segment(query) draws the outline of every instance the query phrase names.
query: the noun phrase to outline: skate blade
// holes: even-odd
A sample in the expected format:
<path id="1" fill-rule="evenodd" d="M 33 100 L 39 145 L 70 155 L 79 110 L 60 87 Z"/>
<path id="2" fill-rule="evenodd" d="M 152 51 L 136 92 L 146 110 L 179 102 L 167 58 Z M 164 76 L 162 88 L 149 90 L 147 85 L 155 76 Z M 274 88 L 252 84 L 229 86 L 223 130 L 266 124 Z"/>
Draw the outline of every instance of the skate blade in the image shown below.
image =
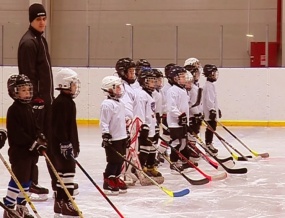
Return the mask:
<path id="1" fill-rule="evenodd" d="M 62 215 L 57 213 L 55 213 L 54 216 L 54 218 L 62 218 Z"/>
<path id="2" fill-rule="evenodd" d="M 116 191 L 104 190 L 104 193 L 109 196 L 115 196 L 119 195 L 119 191 Z"/>
<path id="3" fill-rule="evenodd" d="M 61 218 L 80 218 L 80 216 L 76 215 L 77 216 L 66 215 L 62 215 Z"/>
<path id="4" fill-rule="evenodd" d="M 121 190 L 120 188 L 119 193 L 119 194 L 123 194 L 127 193 L 127 189 L 125 190 Z"/>
<path id="5" fill-rule="evenodd" d="M 31 201 L 38 202 L 47 201 L 48 199 L 48 195 L 46 194 L 40 194 L 40 195 L 32 193 L 30 196 Z"/>

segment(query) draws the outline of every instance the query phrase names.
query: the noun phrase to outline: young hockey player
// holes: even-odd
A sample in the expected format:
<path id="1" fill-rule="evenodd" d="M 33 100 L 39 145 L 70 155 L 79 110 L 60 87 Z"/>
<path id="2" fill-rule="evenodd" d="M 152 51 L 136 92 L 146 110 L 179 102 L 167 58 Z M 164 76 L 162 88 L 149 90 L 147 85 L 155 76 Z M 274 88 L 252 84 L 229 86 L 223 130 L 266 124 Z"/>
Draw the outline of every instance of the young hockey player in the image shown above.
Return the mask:
<path id="1" fill-rule="evenodd" d="M 162 98 L 161 89 L 163 86 L 163 73 L 158 69 L 152 69 L 156 77 L 156 87 L 152 94 L 153 98 L 155 102 L 155 107 L 156 105 L 155 112 L 156 117 L 155 136 L 156 136 L 153 140 L 153 144 L 155 145 L 159 151 L 163 153 L 166 150 L 164 149 L 159 150 L 161 147 L 162 146 L 158 146 L 159 136 L 160 132 L 160 128 L 162 112 Z M 156 156 L 156 161 L 158 165 L 160 162 L 164 162 L 164 158 L 159 155 L 161 154 L 157 153 Z"/>
<path id="2" fill-rule="evenodd" d="M 137 79 L 140 73 L 142 68 L 145 67 L 151 67 L 150 63 L 145 59 L 139 59 L 136 63 L 136 65 L 135 72 Z M 135 89 L 141 89 L 141 87 L 138 81 L 136 80 L 131 86 Z"/>
<path id="3" fill-rule="evenodd" d="M 121 154 L 124 155 L 126 154 L 126 148 L 128 143 L 128 139 L 127 135 L 125 117 L 125 109 L 124 104 L 121 100 L 121 98 L 124 94 L 124 90 L 121 79 L 115 76 L 106 76 L 102 81 L 102 90 L 107 94 L 107 98 L 102 102 L 100 112 L 100 126 L 101 128 L 103 141 L 102 142 L 102 147 L 105 148 L 107 165 L 103 174 L 104 180 L 103 186 L 104 192 L 108 195 L 117 195 L 120 193 L 127 193 L 127 187 L 123 180 L 120 179 L 121 170 L 124 160 L 112 149 L 114 149 Z"/>
<path id="4" fill-rule="evenodd" d="M 168 127 L 167 120 L 167 93 L 168 89 L 172 86 L 172 82 L 170 78 L 169 79 L 169 74 L 171 70 L 172 67 L 177 66 L 177 65 L 173 63 L 170 63 L 166 65 L 164 69 L 165 77 L 166 78 L 168 82 L 165 84 L 164 85 L 161 90 L 162 100 L 162 114 L 161 121 L 164 126 Z M 171 151 L 171 149 L 167 147 L 167 146 L 162 140 L 159 147 L 160 152 L 164 153 L 168 156 L 170 155 Z M 167 141 L 171 140 L 169 138 L 169 131 L 163 128 L 162 130 L 162 134 L 163 138 L 167 140 Z"/>
<path id="5" fill-rule="evenodd" d="M 161 184 L 164 180 L 161 173 L 156 169 L 155 165 L 155 161 L 156 151 L 152 144 L 155 137 L 159 137 L 158 136 L 155 131 L 156 122 L 155 113 L 155 103 L 152 94 L 156 87 L 156 76 L 153 72 L 151 68 L 142 68 L 140 75 L 139 73 L 138 81 L 142 88 L 142 89 L 137 91 L 137 100 L 134 109 L 134 114 L 140 118 L 142 122 L 140 129 L 139 140 L 139 159 L 144 172 L 153 177 L 160 177 L 155 179 Z"/>
<path id="6" fill-rule="evenodd" d="M 78 157 L 80 150 L 76 120 L 76 105 L 73 99 L 79 95 L 80 83 L 76 72 L 68 68 L 63 68 L 56 74 L 55 81 L 55 89 L 61 92 L 60 93 L 53 102 L 52 109 L 52 150 L 55 162 L 55 167 L 61 179 L 71 195 L 73 195 L 74 187 L 75 163 L 72 157 Z M 57 183 L 57 189 L 54 202 L 54 214 L 62 214 L 63 216 L 76 217 L 80 215 L 73 206 L 71 202 L 58 180 Z"/>
<path id="7" fill-rule="evenodd" d="M 33 96 L 33 87 L 31 81 L 27 76 L 21 74 L 19 75 L 14 75 L 10 76 L 7 83 L 8 93 L 10 97 L 14 100 L 13 104 L 8 108 L 6 125 L 7 127 L 9 147 L 8 153 L 11 166 L 13 172 L 19 181 L 25 192 L 28 192 L 32 181 L 32 173 L 38 161 L 39 155 L 46 151 L 46 143 L 45 136 L 41 133 L 34 116 L 32 108 L 30 104 Z M 4 199 L 4 204 L 13 211 L 16 204 L 16 213 L 23 217 L 30 218 L 28 217 L 33 217 L 29 212 L 26 206 L 26 200 L 12 177 L 9 183 L 6 197 Z M 3 218 L 10 218 L 11 216 L 5 210 L 4 213 Z"/>
<path id="8" fill-rule="evenodd" d="M 173 85 L 168 89 L 167 96 L 167 121 L 170 133 L 171 142 L 171 146 L 178 150 L 188 159 L 190 158 L 189 150 L 186 145 L 187 137 L 187 127 L 189 115 L 189 97 L 185 89 L 186 77 L 186 72 L 185 68 L 178 66 L 173 66 L 169 74 L 169 78 Z M 188 163 L 183 162 L 182 167 L 178 165 L 177 161 L 180 159 L 177 153 L 172 151 L 170 155 L 170 160 L 179 167 L 180 171 L 186 169 L 190 167 Z M 173 170 L 172 164 L 169 169 Z"/>
<path id="9" fill-rule="evenodd" d="M 194 135 L 193 137 L 193 131 L 195 135 L 196 134 L 199 134 L 201 125 L 202 125 L 203 115 L 202 98 L 201 100 L 202 94 L 202 88 L 199 88 L 199 83 L 201 67 L 200 62 L 195 58 L 190 58 L 185 61 L 184 68 L 190 73 L 192 77 L 192 81 L 193 85 L 191 85 L 191 88 L 187 91 L 190 98 L 189 103 L 190 110 L 189 111 L 189 132 L 191 135 L 191 137 L 189 137 L 189 141 L 190 145 L 196 145 L 196 139 Z M 199 156 L 192 152 L 190 154 L 192 160 L 198 160 Z"/>
<path id="10" fill-rule="evenodd" d="M 207 79 L 203 88 L 203 93 L 202 97 L 203 101 L 203 109 L 205 117 L 205 119 L 208 123 L 213 129 L 214 130 L 216 130 L 217 123 L 216 119 L 218 115 L 220 119 L 222 115 L 218 107 L 217 97 L 215 85 L 214 83 L 217 81 L 219 73 L 217 67 L 214 65 L 210 64 L 206 64 L 203 69 L 203 73 L 204 75 Z M 213 145 L 213 134 L 210 130 L 206 129 L 205 135 L 205 139 L 206 145 L 211 153 L 214 155 L 217 155 L 218 151 Z"/>
<path id="11" fill-rule="evenodd" d="M 120 100 L 124 103 L 125 107 L 125 117 L 127 125 L 127 129 L 132 122 L 134 118 L 134 112 L 133 114 L 134 104 L 136 97 L 135 90 L 130 86 L 136 81 L 135 68 L 136 66 L 134 62 L 131 58 L 122 58 L 117 61 L 115 68 L 118 75 L 122 80 L 122 84 L 124 85 L 125 93 Z M 131 167 L 127 167 L 127 163 L 125 167 L 122 172 L 123 174 L 124 172 L 124 181 L 128 183 L 129 184 L 134 185 L 137 180 L 138 180 L 136 176 L 131 172 Z M 127 148 L 127 158 L 129 155 L 129 151 Z"/>

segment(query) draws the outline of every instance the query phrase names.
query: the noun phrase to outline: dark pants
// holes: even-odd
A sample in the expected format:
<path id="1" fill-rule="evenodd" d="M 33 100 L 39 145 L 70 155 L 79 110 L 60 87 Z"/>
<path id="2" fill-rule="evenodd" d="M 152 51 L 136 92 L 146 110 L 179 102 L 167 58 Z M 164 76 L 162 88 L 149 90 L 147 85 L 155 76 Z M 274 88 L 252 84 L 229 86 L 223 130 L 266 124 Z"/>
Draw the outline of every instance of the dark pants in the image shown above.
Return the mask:
<path id="1" fill-rule="evenodd" d="M 213 140 L 213 135 L 214 133 L 210 130 L 207 128 L 206 127 L 205 136 L 205 140 L 206 144 L 211 144 Z M 217 122 L 215 121 L 207 121 L 210 126 L 215 131 L 217 126 Z"/>

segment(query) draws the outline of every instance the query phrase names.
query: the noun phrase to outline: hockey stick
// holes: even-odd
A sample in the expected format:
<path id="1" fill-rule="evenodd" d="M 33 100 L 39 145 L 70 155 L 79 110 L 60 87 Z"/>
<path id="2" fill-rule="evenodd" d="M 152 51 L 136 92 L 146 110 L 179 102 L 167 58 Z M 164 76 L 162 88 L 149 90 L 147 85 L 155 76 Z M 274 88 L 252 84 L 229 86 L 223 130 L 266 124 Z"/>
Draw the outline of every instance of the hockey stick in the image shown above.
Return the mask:
<path id="1" fill-rule="evenodd" d="M 12 215 L 12 217 L 17 218 L 22 218 L 14 212 L 14 211 L 9 208 L 4 204 L 0 201 L 0 205 L 3 209 L 7 211 L 9 215 Z"/>
<path id="2" fill-rule="evenodd" d="M 68 197 L 74 208 L 75 208 L 78 213 L 78 215 L 82 218 L 84 218 L 81 211 L 79 209 L 77 205 L 73 199 L 73 198 L 70 194 L 68 190 L 64 184 L 64 183 L 57 172 L 54 166 L 45 152 L 43 151 L 42 153 L 43 155 L 46 159 L 51 168 L 51 169 L 56 177 L 60 184 L 64 190 L 64 191 Z"/>
<path id="3" fill-rule="evenodd" d="M 209 154 L 211 155 L 211 157 L 215 159 L 225 170 L 226 171 L 231 174 L 243 174 L 247 173 L 247 168 L 232 169 L 227 167 L 228 166 L 225 166 L 224 162 L 223 162 L 218 158 L 210 152 L 206 145 L 202 140 L 197 134 L 194 134 L 194 135 L 199 142 L 201 147 Z M 232 158 L 230 159 L 231 161 L 232 159 Z M 230 158 L 226 158 L 228 159 Z"/>
<path id="4" fill-rule="evenodd" d="M 111 149 L 125 161 L 129 163 L 131 165 L 137 170 L 139 171 L 152 182 L 152 183 L 158 187 L 169 196 L 172 197 L 181 197 L 186 195 L 190 193 L 190 190 L 188 189 L 184 189 L 180 191 L 176 192 L 174 192 L 164 187 L 159 184 L 153 179 L 149 176 L 142 170 L 138 168 L 138 167 L 128 160 L 120 153 L 111 146 L 109 146 Z"/>
<path id="5" fill-rule="evenodd" d="M 8 164 L 5 160 L 1 153 L 0 152 L 0 157 L 3 163 L 9 172 L 12 178 L 15 182 L 22 193 L 26 201 L 30 206 L 36 216 L 36 217 L 41 218 L 41 217 L 38 213 L 34 205 L 31 201 L 28 195 L 25 191 L 21 184 L 17 178 Z"/>
<path id="6" fill-rule="evenodd" d="M 267 153 L 259 153 L 251 149 L 245 144 L 236 136 L 225 126 L 221 123 L 222 122 L 217 121 L 224 129 L 238 141 L 248 150 L 256 157 L 259 156 L 263 158 L 268 158 L 269 156 L 269 154 Z"/>
<path id="7" fill-rule="evenodd" d="M 196 106 L 200 105 L 201 101 L 202 93 L 203 89 L 201 88 L 198 89 L 197 99 L 195 103 L 196 104 L 193 104 L 190 108 L 196 107 Z"/>
<path id="8" fill-rule="evenodd" d="M 220 174 L 212 176 L 208 175 L 205 173 L 194 164 L 190 161 L 180 152 L 172 146 L 160 136 L 158 137 L 167 144 L 171 149 L 172 150 L 183 160 L 188 163 L 188 164 L 194 168 L 201 174 L 206 178 L 211 181 L 217 180 L 221 180 L 226 178 L 227 176 L 226 172 L 224 172 Z"/>
<path id="9" fill-rule="evenodd" d="M 118 214 L 121 218 L 125 218 L 124 217 L 120 212 L 110 200 L 97 184 L 95 182 L 86 171 L 74 157 L 72 157 L 72 158 L 77 165 L 83 172 L 88 178 L 91 182 L 97 189 L 101 194 L 108 202 Z"/>
<path id="10" fill-rule="evenodd" d="M 212 128 L 206 120 L 203 120 L 205 123 L 207 127 L 221 142 L 224 146 L 229 152 L 235 160 L 242 161 L 248 161 L 248 158 L 251 158 L 251 156 L 245 156 L 240 152 L 224 139 Z M 238 153 L 241 157 L 240 157 L 233 152 L 228 148 L 228 146 L 233 150 Z"/>
<path id="11" fill-rule="evenodd" d="M 151 142 L 153 147 L 154 147 L 159 154 L 167 161 L 168 161 L 170 165 L 174 167 L 175 170 L 187 180 L 190 184 L 195 185 L 203 185 L 209 183 L 209 179 L 205 178 L 199 180 L 195 180 L 191 179 L 187 176 L 180 170 L 179 169 L 168 157 L 161 152 L 154 146 L 152 142 Z"/>

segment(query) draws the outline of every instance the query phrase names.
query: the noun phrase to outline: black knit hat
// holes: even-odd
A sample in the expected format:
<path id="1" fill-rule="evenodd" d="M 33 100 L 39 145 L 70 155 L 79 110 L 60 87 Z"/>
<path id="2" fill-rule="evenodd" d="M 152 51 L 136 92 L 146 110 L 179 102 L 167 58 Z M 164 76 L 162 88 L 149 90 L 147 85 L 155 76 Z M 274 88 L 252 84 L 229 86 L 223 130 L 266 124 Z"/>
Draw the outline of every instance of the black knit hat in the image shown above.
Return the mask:
<path id="1" fill-rule="evenodd" d="M 46 16 L 46 12 L 44 6 L 42 4 L 36 3 L 34 4 L 32 4 L 29 8 L 29 19 L 30 23 L 36 18 L 42 16 Z"/>

